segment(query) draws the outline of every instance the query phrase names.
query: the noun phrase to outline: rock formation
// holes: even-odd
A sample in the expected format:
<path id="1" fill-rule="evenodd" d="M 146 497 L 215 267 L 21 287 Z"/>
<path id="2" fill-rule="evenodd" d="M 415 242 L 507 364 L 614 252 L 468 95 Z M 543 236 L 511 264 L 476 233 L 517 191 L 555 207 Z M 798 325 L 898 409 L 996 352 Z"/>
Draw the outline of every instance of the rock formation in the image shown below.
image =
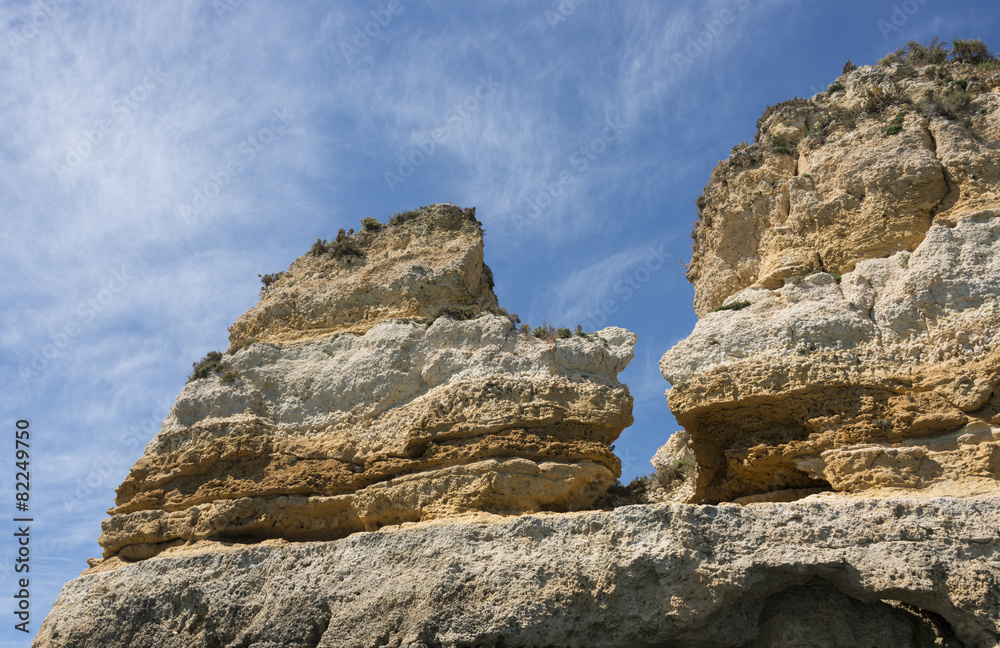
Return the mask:
<path id="1" fill-rule="evenodd" d="M 790 500 L 818 491 L 930 497 L 997 493 L 1000 476 L 1000 170 L 1000 93 L 1000 75 L 959 64 L 913 68 L 899 64 L 853 70 L 822 95 L 775 106 L 762 117 L 756 145 L 739 146 L 717 167 L 702 197 L 689 278 L 694 282 L 700 319 L 692 335 L 662 356 L 661 371 L 672 386 L 667 397 L 672 410 L 685 429 L 698 468 L 681 500 L 695 502 Z M 661 470 L 677 460 L 661 455 L 656 461 Z"/>
<path id="2" fill-rule="evenodd" d="M 616 376 L 630 360 L 635 336 L 615 327 L 581 338 L 540 340 L 518 332 L 497 304 L 482 256 L 482 232 L 472 212 L 441 205 L 317 245 L 282 275 L 266 277 L 261 303 L 233 324 L 228 354 L 208 357 L 127 479 L 101 535 L 106 557 L 66 586 L 36 639 L 36 647 L 268 648 L 542 646 L 895 647 L 997 648 L 1000 644 L 1000 356 L 1000 241 L 998 73 L 959 63 L 913 68 L 898 63 L 853 70 L 819 96 L 766 110 L 755 145 L 740 145 L 716 170 L 701 200 L 691 266 L 700 322 L 661 362 L 671 408 L 683 426 L 654 457 L 648 504 L 586 511 L 621 472 L 608 446 L 631 421 L 631 398 Z"/>
<path id="3" fill-rule="evenodd" d="M 339 541 L 290 544 L 273 540 L 250 546 L 212 546 L 193 556 L 178 548 L 129 566 L 81 577 L 67 585 L 35 644 L 39 646 L 188 648 L 206 646 L 252 646 L 256 648 L 335 648 L 513 646 L 540 647 L 726 646 L 802 648 L 936 646 L 994 647 L 996 641 L 1000 592 L 996 554 L 1000 512 L 994 501 L 863 501 L 832 503 L 705 506 L 655 505 L 622 507 L 615 511 L 523 516 L 489 524 L 461 522 L 352 535 Z"/>
<path id="4" fill-rule="evenodd" d="M 118 491 L 117 506 L 103 525 L 104 558 L 144 559 L 174 544 L 207 539 L 282 538 L 292 540 L 328 540 L 387 525 L 476 512 L 513 514 L 545 510 L 565 511 L 586 508 L 620 476 L 620 463 L 607 447 L 631 421 L 631 396 L 615 377 L 631 360 L 635 336 L 619 328 L 607 328 L 594 336 L 546 341 L 519 332 L 497 306 L 490 269 L 483 263 L 483 233 L 473 211 L 441 204 L 390 225 L 369 224 L 369 230 L 315 248 L 265 286 L 260 303 L 231 326 L 230 350 L 207 377 L 189 381 L 163 425 Z"/>

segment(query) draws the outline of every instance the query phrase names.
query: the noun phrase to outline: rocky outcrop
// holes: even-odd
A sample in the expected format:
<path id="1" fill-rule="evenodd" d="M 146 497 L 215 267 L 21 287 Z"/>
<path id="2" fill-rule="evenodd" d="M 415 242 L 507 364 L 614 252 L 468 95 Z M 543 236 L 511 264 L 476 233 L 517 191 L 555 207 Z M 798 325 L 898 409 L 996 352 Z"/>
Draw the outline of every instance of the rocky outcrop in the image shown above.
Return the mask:
<path id="1" fill-rule="evenodd" d="M 809 101 L 794 101 L 764 113 L 757 145 L 738 148 L 716 171 L 704 194 L 689 277 L 694 281 L 700 320 L 692 334 L 662 357 L 660 370 L 671 385 L 667 400 L 690 440 L 683 446 L 698 462 L 682 501 L 697 502 L 791 500 L 825 490 L 883 496 L 973 495 L 1000 491 L 1000 356 L 997 351 L 1000 317 L 1000 173 L 997 165 L 1000 95 L 987 92 L 1000 84 L 1000 75 L 953 63 L 943 68 L 863 67 L 837 82 L 844 88 Z M 961 74 L 968 91 L 964 108 L 936 104 L 959 91 L 953 85 Z M 676 461 L 674 449 L 656 461 L 661 471 Z"/>
<path id="2" fill-rule="evenodd" d="M 72 646 L 80 648 L 228 646 L 343 648 L 391 646 L 705 646 L 754 648 L 768 646 L 882 648 L 888 646 L 995 646 L 1000 636 L 1000 501 L 993 499 L 823 501 L 746 506 L 636 505 L 605 512 L 520 517 L 489 524 L 451 523 L 353 535 L 337 542 L 286 544 L 275 540 L 249 546 L 218 545 L 192 556 L 174 548 L 154 559 L 82 577 L 68 584 L 40 633 L 35 646 Z"/>
<path id="3" fill-rule="evenodd" d="M 189 382 L 158 433 L 118 490 L 116 503 L 99 539 L 106 558 L 145 559 L 174 544 L 226 538 L 332 539 L 390 524 L 480 512 L 510 514 L 547 510 L 564 511 L 586 508 L 620 476 L 620 463 L 608 447 L 631 421 L 631 397 L 616 377 L 631 359 L 635 335 L 612 327 L 593 337 L 543 340 L 518 332 L 509 317 L 500 314 L 482 255 L 482 231 L 472 212 L 442 204 L 406 220 L 340 242 L 357 252 L 336 257 L 320 249 L 299 259 L 265 289 L 260 303 L 231 327 L 231 350 L 209 376 Z"/>
<path id="4" fill-rule="evenodd" d="M 852 270 L 858 261 L 914 251 L 933 224 L 953 224 L 965 215 L 1000 208 L 1000 169 L 995 162 L 1000 151 L 1000 72 L 980 72 L 966 64 L 915 68 L 899 65 L 862 67 L 837 80 L 828 93 L 772 106 L 761 118 L 755 144 L 735 146 L 732 155 L 718 166 L 699 201 L 699 219 L 693 233 L 696 245 L 687 275 L 696 288 L 695 311 L 702 317 L 744 288 L 776 289 L 789 279 L 817 269 L 839 275 Z"/>

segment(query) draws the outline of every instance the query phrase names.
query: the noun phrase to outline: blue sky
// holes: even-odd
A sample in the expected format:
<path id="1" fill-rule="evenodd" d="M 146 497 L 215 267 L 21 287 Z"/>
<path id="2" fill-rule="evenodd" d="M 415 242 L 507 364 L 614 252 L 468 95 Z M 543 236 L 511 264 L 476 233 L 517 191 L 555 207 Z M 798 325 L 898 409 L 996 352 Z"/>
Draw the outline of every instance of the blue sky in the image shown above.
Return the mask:
<path id="1" fill-rule="evenodd" d="M 667 408 L 657 359 L 694 326 L 693 291 L 683 277 L 697 198 L 713 166 L 742 140 L 753 140 L 755 121 L 767 104 L 824 90 L 849 59 L 866 65 L 909 40 L 976 36 L 1000 48 L 1000 12 L 993 1 L 908 0 L 904 2 L 506 0 L 488 3 L 430 0 L 271 3 L 260 0 L 177 0 L 167 3 L 47 1 L 0 4 L 0 257 L 2 261 L 0 351 L 3 384 L 0 591 L 5 602 L 13 595 L 13 429 L 18 418 L 31 420 L 32 634 L 64 584 L 85 568 L 116 488 L 164 418 L 195 360 L 227 345 L 227 327 L 258 299 L 258 275 L 284 269 L 314 241 L 368 218 L 442 201 L 477 207 L 501 304 L 528 322 L 595 328 L 615 323 L 639 334 L 636 357 L 622 377 L 635 397 L 635 422 L 615 445 L 628 479 L 651 470 L 647 460 L 677 427 Z M 1 605 L 0 646 L 28 646 L 31 638 L 13 630 L 9 604 Z"/>

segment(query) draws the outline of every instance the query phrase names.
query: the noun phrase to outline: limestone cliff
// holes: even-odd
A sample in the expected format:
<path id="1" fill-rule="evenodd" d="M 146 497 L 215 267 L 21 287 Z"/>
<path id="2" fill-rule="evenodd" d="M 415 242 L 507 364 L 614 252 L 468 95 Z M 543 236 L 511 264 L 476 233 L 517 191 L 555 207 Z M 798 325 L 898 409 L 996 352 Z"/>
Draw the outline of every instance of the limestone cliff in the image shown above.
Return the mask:
<path id="1" fill-rule="evenodd" d="M 700 320 L 693 333 L 661 358 L 671 409 L 685 429 L 697 466 L 687 490 L 676 498 L 694 502 L 790 500 L 818 491 L 915 496 L 987 494 L 1000 491 L 1000 240 L 1000 93 L 1000 73 L 956 63 L 914 69 L 901 64 L 860 68 L 837 81 L 826 94 L 773 107 L 762 117 L 756 145 L 740 146 L 715 170 L 702 198 L 689 277 L 694 283 Z M 662 456 L 656 461 L 662 470 L 677 459 Z"/>
<path id="2" fill-rule="evenodd" d="M 156 558 L 82 577 L 66 585 L 35 646 L 192 648 L 197 647 L 313 648 L 446 647 L 632 647 L 641 646 L 781 648 L 994 647 L 1000 634 L 1000 567 L 995 556 L 1000 543 L 1000 511 L 995 500 L 821 502 L 740 506 L 647 505 L 619 508 L 614 511 L 522 516 L 488 524 L 459 522 L 351 535 L 337 542 L 288 543 L 272 540 L 250 546 L 215 546 L 194 556 L 172 548 Z"/>
<path id="3" fill-rule="evenodd" d="M 231 326 L 231 349 L 208 376 L 188 382 L 163 425 L 118 491 L 117 506 L 103 525 L 104 558 L 144 559 L 173 544 L 209 539 L 332 539 L 386 525 L 477 512 L 504 514 L 585 508 L 620 476 L 620 463 L 607 447 L 631 421 L 631 396 L 615 377 L 631 360 L 635 336 L 619 328 L 604 329 L 598 336 L 545 341 L 519 332 L 497 307 L 490 270 L 483 262 L 483 234 L 472 212 L 441 204 L 399 222 L 314 248 L 264 288 L 261 302 Z"/>

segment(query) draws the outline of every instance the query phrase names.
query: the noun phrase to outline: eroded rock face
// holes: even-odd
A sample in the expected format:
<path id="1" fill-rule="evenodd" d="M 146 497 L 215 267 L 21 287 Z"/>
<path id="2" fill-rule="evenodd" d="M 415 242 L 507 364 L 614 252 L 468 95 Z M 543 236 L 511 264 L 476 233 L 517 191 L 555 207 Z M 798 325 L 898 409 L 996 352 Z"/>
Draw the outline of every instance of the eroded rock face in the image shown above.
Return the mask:
<path id="1" fill-rule="evenodd" d="M 286 544 L 274 540 L 250 546 L 210 545 L 193 555 L 178 548 L 139 563 L 84 575 L 67 585 L 38 635 L 35 647 L 72 646 L 79 648 L 230 646 L 328 648 L 370 646 L 607 646 L 830 647 L 940 646 L 990 648 L 1000 640 L 1000 502 L 996 498 L 850 501 L 829 497 L 805 503 L 740 506 L 645 505 L 598 512 L 519 517 L 490 524 L 451 523 L 356 534 L 335 542 Z"/>
<path id="2" fill-rule="evenodd" d="M 495 307 L 495 296 L 482 279 L 490 274 L 482 261 L 482 233 L 477 222 L 455 206 L 439 206 L 422 216 L 369 237 L 364 258 L 301 257 L 232 328 L 233 351 L 223 357 L 224 373 L 188 382 L 162 427 L 121 486 L 100 540 L 106 558 L 146 559 L 170 545 L 212 538 L 332 539 L 381 526 L 477 512 L 509 514 L 547 510 L 573 511 L 588 506 L 620 476 L 620 463 L 608 447 L 631 422 L 631 395 L 616 379 L 631 359 L 635 336 L 620 328 L 606 328 L 595 337 L 545 341 L 517 332 L 508 317 L 477 309 Z M 415 317 L 448 308 L 474 319 L 440 316 L 429 325 Z M 386 306 L 376 299 L 385 292 L 400 298 Z M 366 276 L 376 287 L 364 291 Z"/>
<path id="3" fill-rule="evenodd" d="M 847 89 L 828 97 L 792 102 L 762 118 L 760 144 L 735 152 L 706 188 L 689 277 L 694 281 L 700 320 L 692 334 L 662 357 L 660 370 L 671 385 L 667 401 L 690 439 L 661 453 L 660 466 L 672 466 L 681 450 L 694 453 L 698 465 L 686 486 L 690 502 L 792 500 L 826 490 L 871 495 L 966 496 L 1000 491 L 1000 351 L 1000 169 L 997 165 L 1000 96 L 986 91 L 999 83 L 997 74 L 968 84 L 974 100 L 965 113 L 949 116 L 917 114 L 943 87 L 924 72 L 896 66 L 863 68 L 841 80 Z M 875 87 L 898 98 L 880 115 L 854 115 L 857 127 L 849 129 L 842 111 L 862 108 Z M 974 73 L 971 67 L 950 65 L 951 74 Z"/>
<path id="4" fill-rule="evenodd" d="M 859 260 L 887 257 L 901 251 L 913 252 L 934 222 L 952 222 L 970 212 L 1000 208 L 1000 111 L 1000 73 L 977 73 L 972 67 L 954 64 L 945 67 L 956 81 L 948 81 L 924 68 L 865 66 L 838 80 L 845 90 L 780 105 L 761 120 L 756 144 L 734 148 L 732 156 L 717 167 L 699 202 L 700 214 L 694 233 L 694 255 L 687 274 L 696 289 L 695 310 L 701 317 L 722 304 L 729 296 L 748 287 L 775 289 L 792 277 L 817 269 L 840 275 L 851 270 Z M 944 97 L 957 97 L 959 78 L 966 80 L 973 103 L 946 116 L 937 113 L 949 109 Z M 900 113 L 900 131 L 888 135 Z M 883 106 L 873 95 L 888 96 Z"/>
<path id="5" fill-rule="evenodd" d="M 306 340 L 339 332 L 362 334 L 379 322 L 394 318 L 425 318 L 434 316 L 443 308 L 466 308 L 481 309 L 497 306 L 492 273 L 483 260 L 483 231 L 472 210 L 463 210 L 453 205 L 443 204 L 421 209 L 419 217 L 373 231 L 364 229 L 353 236 L 353 243 L 364 251 L 364 257 L 303 254 L 263 292 L 260 303 L 242 315 L 230 328 L 230 353 L 255 342 L 281 343 Z"/>

